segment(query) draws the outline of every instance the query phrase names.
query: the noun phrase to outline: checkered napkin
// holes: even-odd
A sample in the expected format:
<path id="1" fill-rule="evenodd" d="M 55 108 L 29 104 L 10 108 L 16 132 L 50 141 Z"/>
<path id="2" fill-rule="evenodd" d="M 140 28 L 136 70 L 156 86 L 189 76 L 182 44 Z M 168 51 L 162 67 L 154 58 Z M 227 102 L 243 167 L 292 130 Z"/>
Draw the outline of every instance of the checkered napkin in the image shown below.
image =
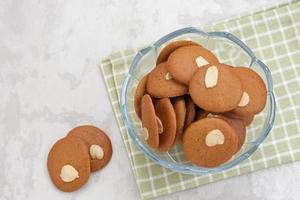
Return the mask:
<path id="1" fill-rule="evenodd" d="M 137 52 L 137 49 L 130 49 L 111 54 L 108 58 L 102 61 L 101 68 L 113 108 L 120 127 L 122 136 L 128 153 L 142 199 L 147 199 L 179 191 L 239 175 L 285 163 L 292 162 L 300 159 L 300 47 L 300 1 L 292 1 L 243 16 L 236 18 L 220 22 L 204 27 L 204 31 L 227 31 L 232 33 L 237 36 L 249 46 L 259 58 L 269 66 L 273 78 L 274 88 L 277 104 L 276 120 L 270 134 L 251 157 L 235 167 L 218 174 L 198 176 L 188 175 L 177 173 L 161 167 L 144 156 L 131 139 L 126 129 L 121 115 L 119 101 L 121 88 L 133 58 Z"/>

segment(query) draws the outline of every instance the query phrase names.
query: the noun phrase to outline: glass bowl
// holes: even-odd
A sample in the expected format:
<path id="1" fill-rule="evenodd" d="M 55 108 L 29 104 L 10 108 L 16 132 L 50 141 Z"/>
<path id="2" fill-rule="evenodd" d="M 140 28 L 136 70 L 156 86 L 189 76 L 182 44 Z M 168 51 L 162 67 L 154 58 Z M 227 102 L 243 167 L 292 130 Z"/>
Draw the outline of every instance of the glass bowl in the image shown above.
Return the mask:
<path id="1" fill-rule="evenodd" d="M 177 30 L 163 37 L 149 46 L 139 51 L 134 58 L 130 68 L 129 73 L 124 82 L 120 99 L 122 116 L 129 133 L 135 144 L 143 151 L 146 156 L 161 166 L 182 173 L 200 175 L 210 173 L 218 173 L 237 165 L 253 154 L 268 135 L 272 127 L 275 116 L 275 109 L 276 105 L 273 90 L 271 73 L 266 65 L 256 57 L 249 47 L 248 47 L 239 39 L 230 33 L 224 32 L 205 32 L 198 28 L 189 27 Z M 169 43 L 181 39 L 191 40 L 200 44 L 204 47 L 212 51 L 218 58 L 220 62 L 235 66 L 244 66 L 249 67 L 256 71 L 262 78 L 266 85 L 268 93 L 267 98 L 267 103 L 264 109 L 260 114 L 256 115 L 252 124 L 247 129 L 246 141 L 239 152 L 230 160 L 220 166 L 212 168 L 207 168 L 195 165 L 186 159 L 183 153 L 180 142 L 167 152 L 163 153 L 152 149 L 148 146 L 143 137 L 142 131 L 141 122 L 134 110 L 134 96 L 137 85 L 141 78 L 155 67 L 156 60 L 162 48 Z"/>

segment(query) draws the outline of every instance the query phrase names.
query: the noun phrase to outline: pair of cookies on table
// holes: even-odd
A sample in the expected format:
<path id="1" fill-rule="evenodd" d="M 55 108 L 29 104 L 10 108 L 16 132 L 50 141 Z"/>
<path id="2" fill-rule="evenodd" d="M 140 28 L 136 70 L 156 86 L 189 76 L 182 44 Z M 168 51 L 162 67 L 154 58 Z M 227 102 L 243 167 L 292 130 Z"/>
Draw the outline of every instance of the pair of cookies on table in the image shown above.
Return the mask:
<path id="1" fill-rule="evenodd" d="M 156 67 L 140 81 L 136 90 L 135 99 L 135 108 L 137 115 L 141 118 L 146 140 L 150 147 L 163 151 L 167 151 L 174 145 L 178 138 L 183 138 L 183 148 L 186 157 L 194 163 L 201 166 L 212 167 L 217 166 L 225 162 L 233 156 L 241 147 L 245 141 L 246 127 L 252 122 L 254 115 L 262 111 L 265 106 L 267 94 L 265 84 L 259 75 L 254 71 L 246 67 L 232 67 L 225 64 L 219 63 L 218 59 L 212 52 L 198 44 L 190 41 L 178 41 L 169 44 L 162 50 L 158 57 Z"/>
<path id="2" fill-rule="evenodd" d="M 48 155 L 47 165 L 49 174 L 52 181 L 57 188 L 63 191 L 68 192 L 75 191 L 85 184 L 88 180 L 91 172 L 97 171 L 103 168 L 110 161 L 112 154 L 112 147 L 110 139 L 103 131 L 96 127 L 88 125 L 80 126 L 73 129 L 68 133 L 66 137 L 59 140 L 53 145 Z"/>

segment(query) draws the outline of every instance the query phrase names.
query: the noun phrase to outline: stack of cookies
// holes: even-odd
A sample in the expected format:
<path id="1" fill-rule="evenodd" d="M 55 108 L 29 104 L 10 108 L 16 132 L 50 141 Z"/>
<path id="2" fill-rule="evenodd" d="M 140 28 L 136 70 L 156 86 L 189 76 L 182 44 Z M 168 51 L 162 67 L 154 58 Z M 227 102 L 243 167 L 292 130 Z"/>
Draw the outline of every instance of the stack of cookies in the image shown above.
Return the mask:
<path id="1" fill-rule="evenodd" d="M 91 172 L 97 171 L 103 168 L 110 161 L 112 154 L 112 147 L 110 139 L 103 131 L 96 127 L 88 125 L 80 126 L 71 130 L 66 137 L 59 140 L 54 144 L 49 153 L 47 163 L 48 171 L 52 181 L 57 188 L 63 191 L 68 192 L 75 191 L 85 184 L 88 180 Z"/>
<path id="2" fill-rule="evenodd" d="M 134 101 L 135 110 L 142 122 L 144 139 L 151 148 L 164 152 L 169 151 L 177 142 L 182 143 L 184 153 L 186 158 L 195 164 L 204 167 L 216 167 L 228 161 L 233 155 L 239 151 L 245 142 L 246 130 L 246 126 L 249 126 L 253 120 L 254 116 L 263 110 L 265 106 L 267 97 L 267 91 L 263 80 L 256 72 L 248 67 L 236 66 L 231 66 L 219 62 L 218 58 L 209 50 L 196 43 L 191 41 L 182 40 L 168 44 L 160 53 L 157 59 L 155 68 L 141 79 L 136 89 Z"/>

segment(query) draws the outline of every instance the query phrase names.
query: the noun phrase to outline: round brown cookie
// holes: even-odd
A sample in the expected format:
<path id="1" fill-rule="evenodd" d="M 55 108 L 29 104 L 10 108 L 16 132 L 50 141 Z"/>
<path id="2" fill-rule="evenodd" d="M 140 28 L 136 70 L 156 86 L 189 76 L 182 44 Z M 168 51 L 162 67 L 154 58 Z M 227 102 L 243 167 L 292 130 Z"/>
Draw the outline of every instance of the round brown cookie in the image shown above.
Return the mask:
<path id="1" fill-rule="evenodd" d="M 192 45 L 200 45 L 194 42 L 186 40 L 178 40 L 180 41 L 175 41 L 170 43 L 163 48 L 160 53 L 157 59 L 156 65 L 157 65 L 163 62 L 166 62 L 170 54 L 175 50 L 183 46 Z"/>
<path id="2" fill-rule="evenodd" d="M 158 65 L 149 73 L 146 88 L 147 88 L 147 92 L 152 96 L 157 98 L 172 97 L 180 96 L 186 94 L 188 90 L 187 86 L 181 84 L 176 81 L 171 77 L 169 75 L 166 68 L 166 63 L 164 62 L 165 63 L 161 63 Z"/>
<path id="3" fill-rule="evenodd" d="M 144 94 L 146 94 L 146 89 L 147 75 L 143 77 L 138 84 L 135 92 L 134 101 L 134 105 L 135 111 L 139 118 L 141 118 L 141 100 Z"/>
<path id="4" fill-rule="evenodd" d="M 267 96 L 267 92 L 266 87 L 263 80 L 262 79 L 255 71 L 249 68 L 245 67 L 236 67 L 232 69 L 235 73 L 240 79 L 242 83 L 243 87 L 243 95 L 240 100 L 238 107 L 231 111 L 233 113 L 242 116 L 250 116 L 256 114 L 260 112 L 264 109 L 266 102 Z"/>
<path id="5" fill-rule="evenodd" d="M 240 116 L 235 114 L 231 112 L 226 112 L 222 114 L 225 116 L 231 118 L 238 119 L 242 120 L 245 126 L 249 126 L 253 121 L 254 117 L 254 115 L 248 116 Z"/>
<path id="6" fill-rule="evenodd" d="M 53 146 L 50 151 L 48 155 L 47 165 L 49 174 L 54 185 L 59 189 L 65 192 L 71 192 L 77 190 L 87 182 L 90 175 L 90 163 L 88 150 L 84 142 L 77 138 L 71 138 L 67 137 L 57 141 Z"/>
<path id="7" fill-rule="evenodd" d="M 93 172 L 101 169 L 106 166 L 109 162 L 112 156 L 113 151 L 111 141 L 105 132 L 94 126 L 90 125 L 83 125 L 75 128 L 70 131 L 67 136 L 70 137 L 76 137 L 84 141 L 89 150 L 90 160 L 91 171 Z"/>
<path id="8" fill-rule="evenodd" d="M 217 58 L 212 52 L 205 48 L 198 45 L 187 45 L 189 46 L 184 46 L 177 49 L 171 53 L 167 61 L 167 69 L 174 78 L 174 79 L 183 84 L 188 85 L 193 75 L 197 70 L 200 67 L 204 65 L 211 64 L 215 64 L 219 63 Z"/>
<path id="9" fill-rule="evenodd" d="M 176 134 L 176 115 L 172 105 L 169 99 L 168 98 L 164 98 L 162 99 L 156 100 L 154 104 L 155 110 L 157 115 L 161 121 L 163 126 L 163 131 L 159 136 L 159 145 L 158 150 L 163 151 L 168 151 L 173 145 L 175 140 Z"/>
<path id="10" fill-rule="evenodd" d="M 232 127 L 225 121 L 219 118 L 204 118 L 193 123 L 188 127 L 184 134 L 183 139 L 183 150 L 186 157 L 192 162 L 197 165 L 205 167 L 215 167 L 220 165 L 224 163 L 230 159 L 237 150 L 238 140 L 237 135 Z"/>
<path id="11" fill-rule="evenodd" d="M 231 126 L 235 131 L 238 137 L 238 143 L 237 152 L 238 152 L 244 143 L 245 141 L 246 132 L 246 128 L 243 121 L 241 119 L 233 118 L 228 117 L 223 115 L 223 113 L 221 113 L 217 114 L 208 112 L 204 111 L 200 118 L 200 119 L 207 118 L 205 117 L 209 118 L 213 117 L 220 118 L 224 120 L 231 125 Z"/>
<path id="12" fill-rule="evenodd" d="M 151 98 L 150 95 L 147 94 L 142 97 L 141 107 L 142 123 L 145 139 L 146 141 L 149 146 L 155 149 L 158 148 L 159 144 L 159 138 L 158 125 L 155 112 L 154 106 Z"/>
<path id="13" fill-rule="evenodd" d="M 194 121 L 195 115 L 196 114 L 195 105 L 191 98 L 188 96 L 186 99 L 186 116 L 184 126 L 184 130 Z"/>
<path id="14" fill-rule="evenodd" d="M 237 75 L 233 72 L 232 68 L 222 64 L 216 65 L 209 65 L 199 68 L 190 81 L 189 90 L 191 97 L 195 103 L 200 107 L 207 111 L 214 112 L 216 113 L 229 111 L 237 107 L 242 95 L 242 85 L 240 80 Z"/>
<path id="15" fill-rule="evenodd" d="M 185 119 L 186 115 L 186 107 L 184 97 L 180 96 L 182 97 L 177 97 L 171 100 L 173 105 L 176 117 L 177 126 L 176 128 L 176 132 L 175 143 L 179 138 L 180 140 L 182 139 L 182 135 L 184 128 Z"/>

